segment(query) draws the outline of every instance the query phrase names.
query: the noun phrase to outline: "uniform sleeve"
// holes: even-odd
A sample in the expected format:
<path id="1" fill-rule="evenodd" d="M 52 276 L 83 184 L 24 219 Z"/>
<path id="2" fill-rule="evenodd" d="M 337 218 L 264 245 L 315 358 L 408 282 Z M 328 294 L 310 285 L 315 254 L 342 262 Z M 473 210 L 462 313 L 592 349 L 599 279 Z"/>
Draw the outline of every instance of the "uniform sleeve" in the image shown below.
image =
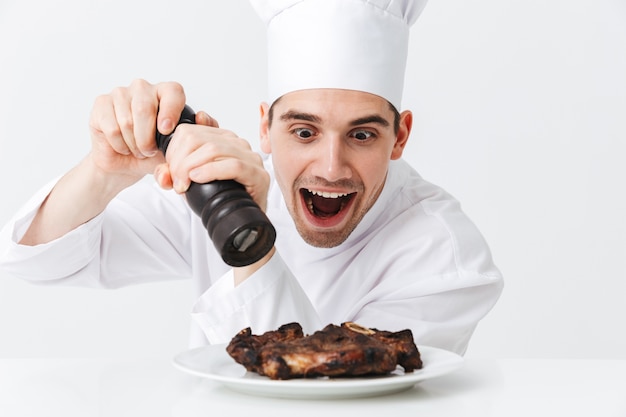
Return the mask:
<path id="1" fill-rule="evenodd" d="M 472 276 L 441 276 L 431 277 L 432 282 L 428 285 L 421 284 L 405 287 L 400 291 L 390 291 L 384 296 L 369 303 L 355 313 L 353 320 L 360 323 L 369 323 L 370 327 L 385 329 L 411 329 L 415 340 L 418 345 L 438 347 L 463 355 L 466 351 L 471 338 L 480 320 L 492 309 L 502 290 L 502 280 L 496 276 L 483 276 L 476 274 Z"/>
<path id="2" fill-rule="evenodd" d="M 188 277 L 190 273 L 189 246 L 189 215 L 185 211 L 185 206 L 166 196 L 152 184 L 144 180 L 123 191 L 107 207 L 103 213 L 59 238 L 47 243 L 34 246 L 19 245 L 19 241 L 30 225 L 39 207 L 55 183 L 49 184 L 36 194 L 5 227 L 2 233 L 2 251 L 0 255 L 0 267 L 15 276 L 34 283 L 113 288 L 134 284 L 165 279 Z"/>
<path id="3" fill-rule="evenodd" d="M 194 306 L 192 316 L 212 344 L 229 342 L 235 334 L 248 326 L 256 334 L 275 329 L 284 324 L 292 322 L 300 322 L 305 333 L 310 333 L 321 328 L 321 322 L 315 309 L 307 296 L 283 261 L 278 252 L 275 252 L 270 261 L 235 288 L 232 270 L 226 274 L 200 297 Z"/>

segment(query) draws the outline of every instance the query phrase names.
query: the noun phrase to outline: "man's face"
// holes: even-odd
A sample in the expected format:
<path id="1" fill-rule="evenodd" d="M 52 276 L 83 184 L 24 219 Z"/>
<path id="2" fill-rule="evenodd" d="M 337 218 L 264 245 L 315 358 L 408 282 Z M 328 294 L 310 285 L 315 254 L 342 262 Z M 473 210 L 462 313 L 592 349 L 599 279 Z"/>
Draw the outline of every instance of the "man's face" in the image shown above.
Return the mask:
<path id="1" fill-rule="evenodd" d="M 339 245 L 348 237 L 377 199 L 384 185 L 390 160 L 400 158 L 410 131 L 412 119 L 410 111 L 401 114 L 399 131 L 394 133 L 394 113 L 387 101 L 378 96 L 358 91 L 331 89 L 316 89 L 293 92 L 282 96 L 273 106 L 273 120 L 269 124 L 267 103 L 262 105 L 261 136 L 261 146 L 263 151 L 272 155 L 276 178 L 298 231 L 306 242 L 317 247 L 333 247 Z"/>

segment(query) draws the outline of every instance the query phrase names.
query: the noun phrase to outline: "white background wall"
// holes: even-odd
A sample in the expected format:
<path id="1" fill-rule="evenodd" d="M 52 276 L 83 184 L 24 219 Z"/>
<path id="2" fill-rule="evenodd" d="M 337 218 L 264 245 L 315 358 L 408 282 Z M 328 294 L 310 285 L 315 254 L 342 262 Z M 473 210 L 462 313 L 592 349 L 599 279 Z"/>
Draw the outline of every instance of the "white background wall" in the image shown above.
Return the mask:
<path id="1" fill-rule="evenodd" d="M 416 123 L 406 156 L 426 178 L 445 187 L 458 198 L 492 245 L 493 254 L 507 281 L 501 300 L 477 331 L 467 356 L 532 357 L 590 357 L 626 359 L 626 167 L 626 3 L 622 0 L 431 0 L 412 32 L 404 106 L 415 111 Z M 193 108 L 207 110 L 223 124 L 257 146 L 257 107 L 265 93 L 264 28 L 246 1 L 153 0 L 149 1 L 0 0 L 0 179 L 3 193 L 0 211 L 1 225 L 42 185 L 74 164 L 89 150 L 88 117 L 94 97 L 140 77 L 155 82 L 175 79 L 183 84 Z M 0 272 L 0 356 L 87 356 L 172 355 L 186 348 L 191 299 L 189 282 L 153 284 L 111 291 L 33 286 Z"/>

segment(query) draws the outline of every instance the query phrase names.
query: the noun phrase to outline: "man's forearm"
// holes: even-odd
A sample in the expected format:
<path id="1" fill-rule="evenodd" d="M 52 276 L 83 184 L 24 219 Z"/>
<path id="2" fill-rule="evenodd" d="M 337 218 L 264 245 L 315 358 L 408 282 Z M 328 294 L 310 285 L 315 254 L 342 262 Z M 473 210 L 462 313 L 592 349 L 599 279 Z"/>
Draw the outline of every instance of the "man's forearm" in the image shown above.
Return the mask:
<path id="1" fill-rule="evenodd" d="M 254 264 L 242 267 L 238 267 L 233 269 L 234 277 L 234 282 L 235 286 L 239 285 L 269 261 L 274 254 L 275 250 L 275 247 L 271 247 L 273 248 L 261 259 Z"/>
<path id="2" fill-rule="evenodd" d="M 88 156 L 61 178 L 41 205 L 29 228 L 19 243 L 25 245 L 32 246 L 49 242 L 60 237 L 101 213 L 112 199 L 122 190 L 138 180 L 130 176 L 108 176 L 97 169 L 91 161 L 90 156 Z"/>

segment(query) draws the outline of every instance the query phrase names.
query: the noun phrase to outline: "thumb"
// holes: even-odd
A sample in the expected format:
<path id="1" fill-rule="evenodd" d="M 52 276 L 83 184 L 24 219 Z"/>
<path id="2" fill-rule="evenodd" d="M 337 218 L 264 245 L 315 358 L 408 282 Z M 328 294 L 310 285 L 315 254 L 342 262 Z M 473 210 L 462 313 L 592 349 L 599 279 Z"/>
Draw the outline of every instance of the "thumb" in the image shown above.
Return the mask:
<path id="1" fill-rule="evenodd" d="M 216 120 L 205 112 L 203 111 L 199 111 L 196 115 L 196 124 L 204 125 L 207 126 L 212 127 L 219 128 L 219 124 L 218 124 L 217 120 Z"/>
<path id="2" fill-rule="evenodd" d="M 173 188 L 173 182 L 169 168 L 168 163 L 161 163 L 155 167 L 153 175 L 157 183 L 160 187 L 164 189 L 169 190 Z"/>

